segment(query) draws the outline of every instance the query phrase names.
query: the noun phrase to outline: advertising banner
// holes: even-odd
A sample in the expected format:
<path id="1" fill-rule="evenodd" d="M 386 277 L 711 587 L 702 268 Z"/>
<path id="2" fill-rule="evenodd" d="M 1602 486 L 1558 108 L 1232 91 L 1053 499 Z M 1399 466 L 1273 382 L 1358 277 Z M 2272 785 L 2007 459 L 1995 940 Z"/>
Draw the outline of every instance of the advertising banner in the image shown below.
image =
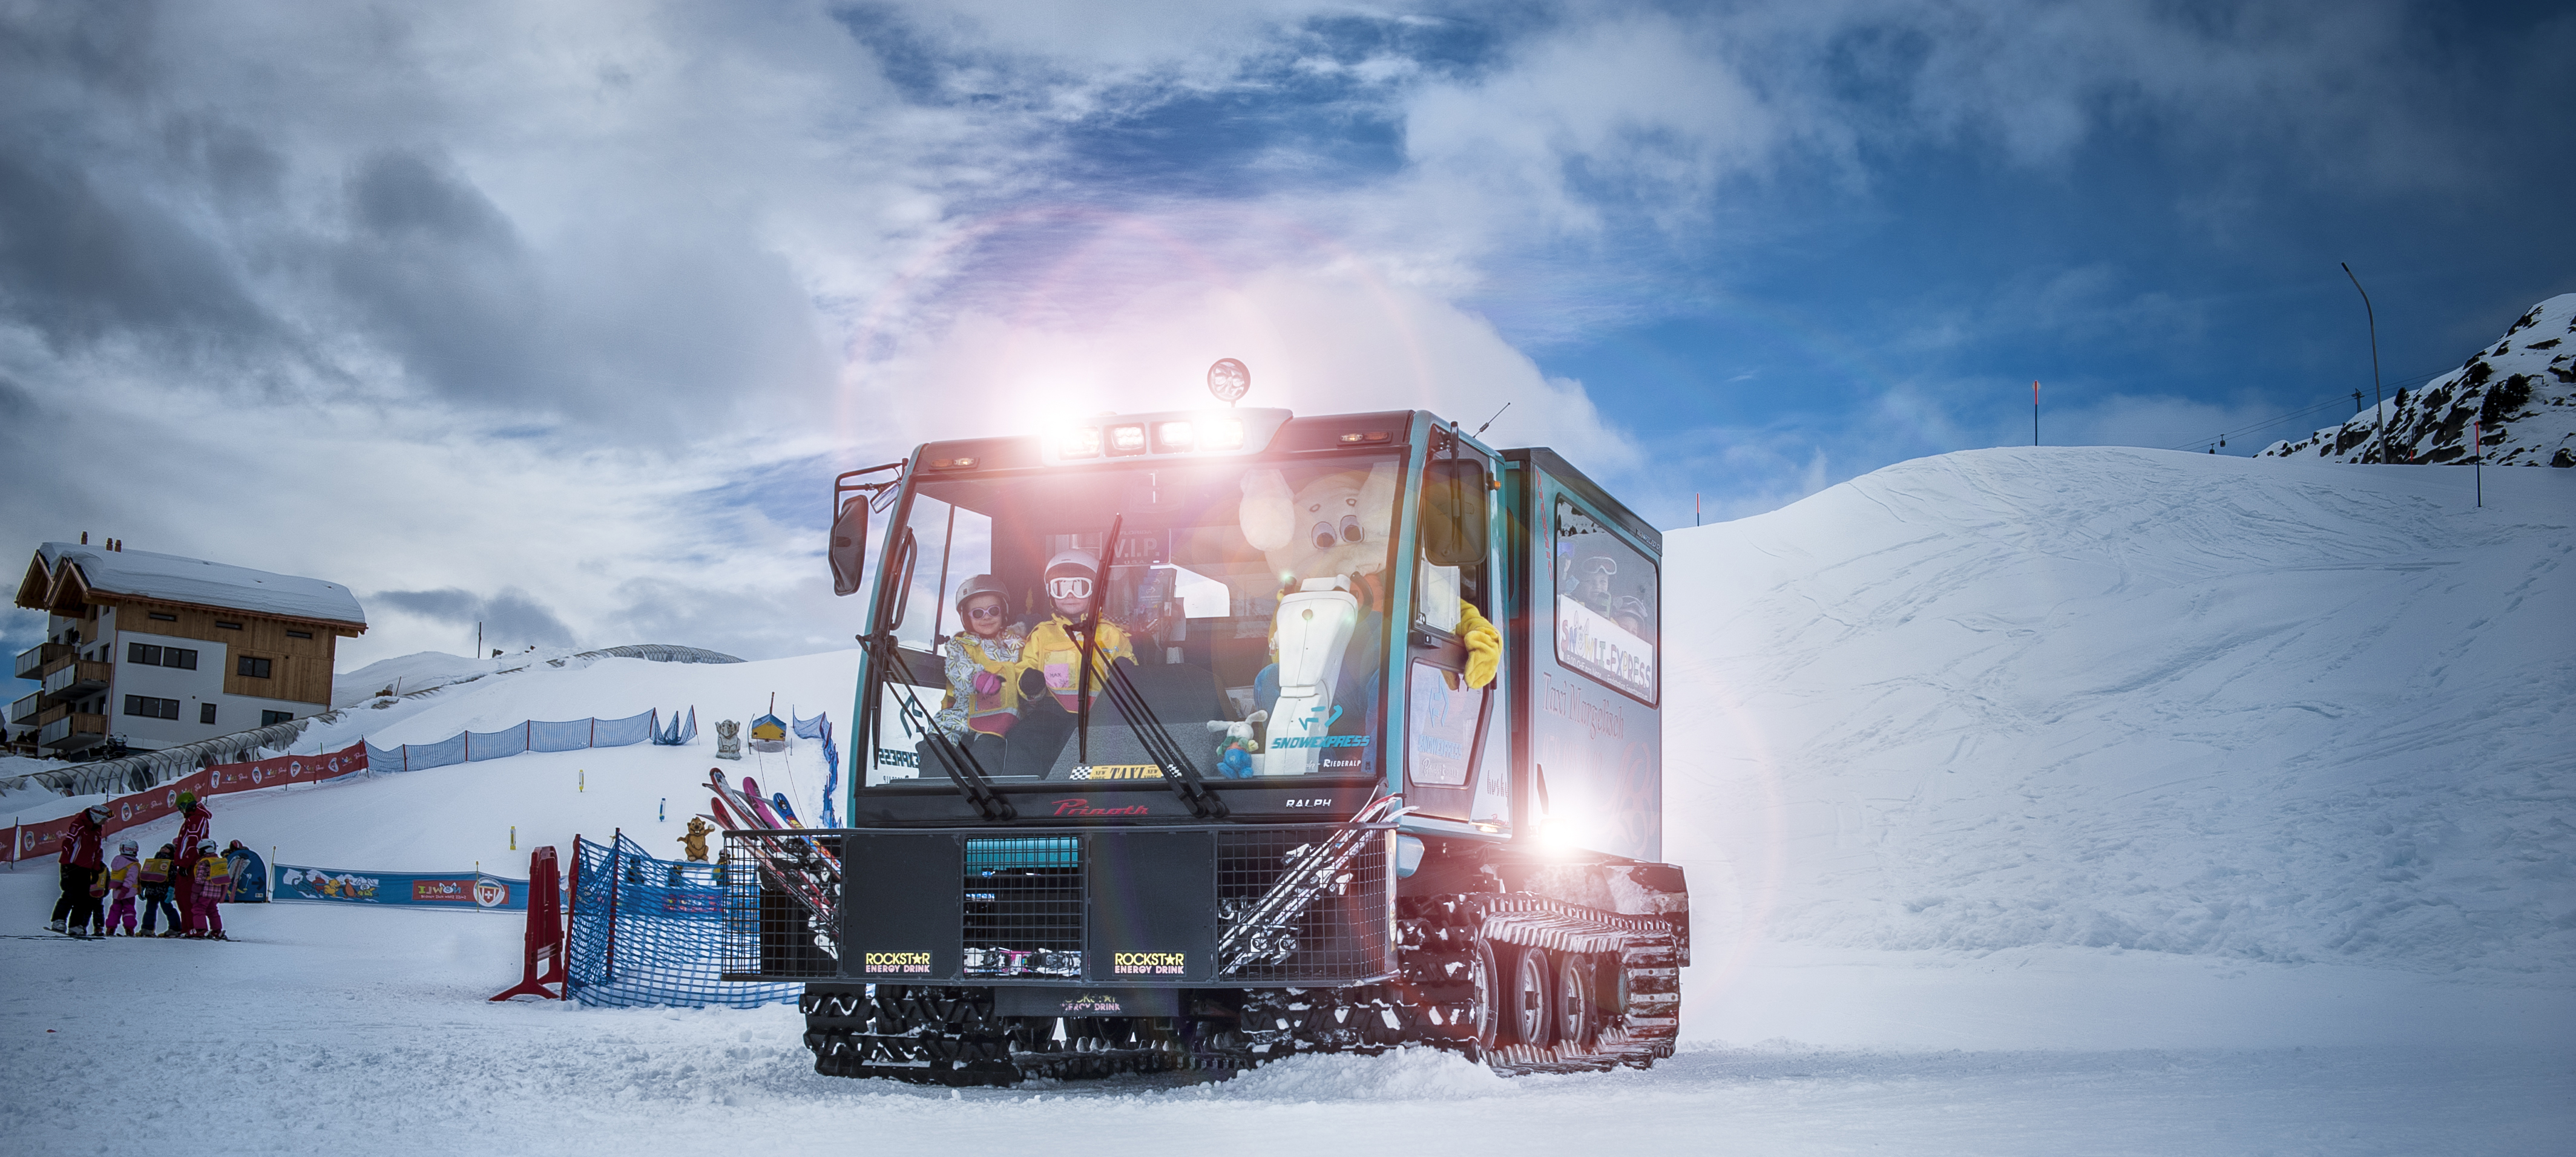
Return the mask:
<path id="1" fill-rule="evenodd" d="M 56 819 L 18 825 L 15 829 L 15 837 L 9 857 L 14 861 L 55 854 L 59 851 L 60 842 L 71 826 L 72 818 L 67 816 Z"/>
<path id="2" fill-rule="evenodd" d="M 340 751 L 309 755 L 293 755 L 235 764 L 214 765 L 205 770 L 212 774 L 208 794 L 221 794 L 289 784 L 319 782 L 368 769 L 366 745 L 361 741 Z"/>
<path id="3" fill-rule="evenodd" d="M 366 747 L 362 741 L 338 752 L 274 758 L 237 764 L 213 765 L 154 788 L 109 799 L 105 804 L 110 813 L 103 830 L 109 835 L 176 814 L 179 794 L 190 793 L 203 797 L 294 783 L 313 783 L 367 769 Z M 67 817 L 18 826 L 0 858 L 14 861 L 55 854 L 58 842 L 72 820 Z"/>
<path id="4" fill-rule="evenodd" d="M 177 798 L 183 792 L 193 793 L 201 797 L 209 796 L 212 777 L 207 769 L 203 769 L 152 789 L 115 798 L 107 804 L 111 814 L 105 826 L 109 833 L 151 822 L 178 813 Z"/>
<path id="5" fill-rule="evenodd" d="M 415 873 L 357 871 L 280 863 L 273 866 L 272 901 L 302 901 L 387 906 L 524 911 L 527 905 L 528 882 L 475 872 Z"/>

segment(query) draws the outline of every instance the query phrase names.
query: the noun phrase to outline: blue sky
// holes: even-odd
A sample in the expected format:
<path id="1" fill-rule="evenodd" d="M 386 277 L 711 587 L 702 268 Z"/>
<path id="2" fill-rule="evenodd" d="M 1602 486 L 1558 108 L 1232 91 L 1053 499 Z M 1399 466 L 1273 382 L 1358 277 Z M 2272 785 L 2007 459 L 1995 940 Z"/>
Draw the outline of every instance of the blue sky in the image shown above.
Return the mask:
<path id="1" fill-rule="evenodd" d="M 87 531 L 155 549 L 332 578 L 360 592 L 376 625 L 344 662 L 464 646 L 478 617 L 511 644 L 678 642 L 766 657 L 834 645 L 853 629 L 816 556 L 831 470 L 893 458 L 920 438 L 1034 429 L 1048 414 L 1195 404 L 1197 370 L 1224 355 L 1253 365 L 1257 400 L 1315 412 L 1410 403 L 1478 420 L 1509 401 L 1495 438 L 1558 447 L 1667 527 L 1764 511 L 1897 460 L 2029 439 L 2028 382 L 2043 381 L 2045 441 L 2248 451 L 2336 420 L 2371 376 L 2360 303 L 2336 263 L 2348 260 L 2372 292 L 2389 389 L 2453 367 L 2535 301 L 2576 287 L 2576 225 L 2567 213 L 2576 17 L 2546 5 L 2044 3 L 1354 5 L 1350 4 L 352 5 L 290 11 L 236 4 L 34 6 L 0 16 L 0 429 L 14 495 L 0 521 L 22 547 Z M 12 611 L 7 646 L 33 642 L 36 617 Z"/>

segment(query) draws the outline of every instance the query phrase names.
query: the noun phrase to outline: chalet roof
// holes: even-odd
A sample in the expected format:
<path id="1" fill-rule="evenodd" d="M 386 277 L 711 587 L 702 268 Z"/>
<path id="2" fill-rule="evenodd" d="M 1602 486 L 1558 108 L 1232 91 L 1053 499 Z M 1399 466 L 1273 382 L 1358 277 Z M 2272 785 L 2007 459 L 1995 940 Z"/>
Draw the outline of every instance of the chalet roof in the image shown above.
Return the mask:
<path id="1" fill-rule="evenodd" d="M 40 547 L 18 594 L 18 606 L 51 610 L 71 582 L 86 592 L 352 626 L 362 631 L 367 623 L 361 605 L 346 587 L 326 581 L 147 551 L 121 550 L 62 542 L 46 542 Z"/>

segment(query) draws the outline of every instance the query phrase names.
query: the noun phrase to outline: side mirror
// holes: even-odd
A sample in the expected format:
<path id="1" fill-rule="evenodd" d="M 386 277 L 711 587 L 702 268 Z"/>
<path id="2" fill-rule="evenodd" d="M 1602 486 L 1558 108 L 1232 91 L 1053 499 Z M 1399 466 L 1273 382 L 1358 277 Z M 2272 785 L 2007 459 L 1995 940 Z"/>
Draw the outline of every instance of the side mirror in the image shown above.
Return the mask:
<path id="1" fill-rule="evenodd" d="M 869 502 L 865 493 L 850 497 L 843 505 L 833 525 L 827 555 L 833 577 L 836 596 L 847 596 L 857 592 L 863 584 L 863 565 L 866 554 Z"/>
<path id="2" fill-rule="evenodd" d="M 1420 540 L 1424 555 L 1433 564 L 1444 566 L 1472 566 L 1484 560 L 1489 536 L 1486 470 L 1482 462 L 1472 459 L 1447 459 L 1428 462 L 1424 481 Z"/>

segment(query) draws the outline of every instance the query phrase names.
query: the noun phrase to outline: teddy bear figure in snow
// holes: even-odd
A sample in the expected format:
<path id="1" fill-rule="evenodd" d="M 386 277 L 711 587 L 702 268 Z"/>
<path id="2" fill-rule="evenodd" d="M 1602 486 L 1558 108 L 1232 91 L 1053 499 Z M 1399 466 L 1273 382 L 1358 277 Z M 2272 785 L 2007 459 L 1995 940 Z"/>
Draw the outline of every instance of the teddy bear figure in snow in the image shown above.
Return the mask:
<path id="1" fill-rule="evenodd" d="M 716 757 L 721 759 L 738 760 L 743 759 L 740 735 L 740 723 L 732 720 L 722 720 L 715 724 L 718 735 Z"/>

